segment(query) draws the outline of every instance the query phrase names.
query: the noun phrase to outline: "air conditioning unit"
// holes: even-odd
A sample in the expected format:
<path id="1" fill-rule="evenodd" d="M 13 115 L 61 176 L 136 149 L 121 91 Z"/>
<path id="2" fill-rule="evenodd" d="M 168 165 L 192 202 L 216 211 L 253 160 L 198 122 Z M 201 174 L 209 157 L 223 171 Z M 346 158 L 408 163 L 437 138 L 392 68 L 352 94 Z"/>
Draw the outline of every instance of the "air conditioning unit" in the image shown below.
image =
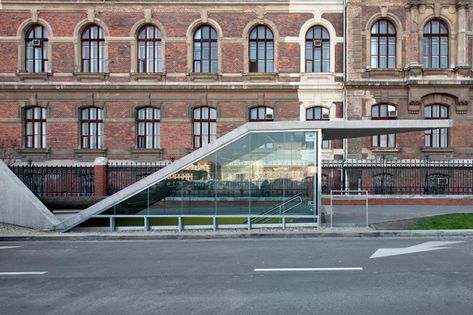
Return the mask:
<path id="1" fill-rule="evenodd" d="M 273 118 L 273 114 L 271 113 L 267 113 L 266 116 L 267 121 L 268 120 L 272 120 Z"/>
<path id="2" fill-rule="evenodd" d="M 448 185 L 448 178 L 437 178 L 437 181 L 438 185 Z"/>
<path id="3" fill-rule="evenodd" d="M 32 45 L 33 47 L 37 47 L 41 46 L 41 40 L 39 39 L 33 39 L 32 41 Z"/>
<path id="4" fill-rule="evenodd" d="M 322 116 L 322 120 L 329 120 L 330 118 L 330 114 L 328 113 L 323 113 Z"/>
<path id="5" fill-rule="evenodd" d="M 314 47 L 321 47 L 322 45 L 322 40 L 318 39 L 317 39 L 313 41 L 314 45 Z"/>
<path id="6" fill-rule="evenodd" d="M 388 117 L 398 117 L 398 111 L 396 110 L 392 110 L 394 111 L 389 111 L 388 113 Z"/>

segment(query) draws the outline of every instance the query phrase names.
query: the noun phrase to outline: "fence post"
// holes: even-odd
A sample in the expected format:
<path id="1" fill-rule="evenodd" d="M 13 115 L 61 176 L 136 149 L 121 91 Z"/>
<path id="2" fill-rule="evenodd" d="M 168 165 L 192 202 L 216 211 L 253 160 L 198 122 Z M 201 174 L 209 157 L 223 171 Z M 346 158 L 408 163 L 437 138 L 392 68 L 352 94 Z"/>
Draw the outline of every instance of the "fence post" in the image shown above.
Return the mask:
<path id="1" fill-rule="evenodd" d="M 107 194 L 107 180 L 108 162 L 107 158 L 103 157 L 97 157 L 94 162 L 94 192 L 95 196 L 106 196 Z"/>

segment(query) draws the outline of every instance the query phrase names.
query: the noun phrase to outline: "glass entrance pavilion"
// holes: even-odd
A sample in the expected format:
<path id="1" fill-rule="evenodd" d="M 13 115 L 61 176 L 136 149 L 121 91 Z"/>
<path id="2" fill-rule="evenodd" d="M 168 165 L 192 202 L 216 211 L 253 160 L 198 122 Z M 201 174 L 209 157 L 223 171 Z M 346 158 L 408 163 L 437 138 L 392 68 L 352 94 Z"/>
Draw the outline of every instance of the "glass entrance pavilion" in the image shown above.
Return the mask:
<path id="1" fill-rule="evenodd" d="M 305 222 L 317 223 L 317 217 L 314 208 L 316 204 L 317 186 L 318 163 L 317 158 L 317 131 L 265 132 L 251 132 L 223 146 L 217 150 L 112 207 L 103 212 L 104 217 L 121 215 L 136 216 L 188 217 L 187 222 L 205 222 L 205 220 L 190 220 L 193 217 L 221 218 L 220 222 L 248 224 L 248 216 L 250 224 L 281 223 L 285 219 L 286 223 Z M 154 217 L 152 221 L 159 225 L 159 217 Z"/>
<path id="2" fill-rule="evenodd" d="M 57 226 L 57 230 L 67 231 L 77 226 L 107 226 L 111 229 L 136 227 L 147 230 L 165 230 L 235 228 L 270 227 L 316 227 L 320 226 L 321 200 L 321 174 L 320 151 L 322 140 L 328 140 L 424 130 L 435 126 L 447 128 L 452 125 L 452 121 L 433 121 L 411 120 L 407 121 L 361 121 L 281 122 L 247 123 L 171 164 L 73 216 L 66 219 Z"/>

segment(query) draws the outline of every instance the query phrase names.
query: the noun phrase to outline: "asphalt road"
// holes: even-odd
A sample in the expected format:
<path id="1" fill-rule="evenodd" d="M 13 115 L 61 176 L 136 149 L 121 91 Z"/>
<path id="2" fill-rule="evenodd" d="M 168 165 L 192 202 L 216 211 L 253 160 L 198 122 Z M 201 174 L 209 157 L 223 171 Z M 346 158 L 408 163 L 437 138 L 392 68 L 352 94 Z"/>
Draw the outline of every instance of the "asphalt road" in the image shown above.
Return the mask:
<path id="1" fill-rule="evenodd" d="M 35 242 L 0 243 L 0 314 L 443 314 L 473 314 L 473 239 L 445 239 L 462 243 L 448 245 L 446 249 L 371 259 L 370 256 L 380 248 L 404 248 L 439 239 L 359 239 L 342 238 L 332 239 L 173 240 L 167 241 Z M 284 271 L 254 271 L 268 268 L 354 268 L 350 270 Z M 5 272 L 47 272 L 43 274 L 5 274 Z"/>

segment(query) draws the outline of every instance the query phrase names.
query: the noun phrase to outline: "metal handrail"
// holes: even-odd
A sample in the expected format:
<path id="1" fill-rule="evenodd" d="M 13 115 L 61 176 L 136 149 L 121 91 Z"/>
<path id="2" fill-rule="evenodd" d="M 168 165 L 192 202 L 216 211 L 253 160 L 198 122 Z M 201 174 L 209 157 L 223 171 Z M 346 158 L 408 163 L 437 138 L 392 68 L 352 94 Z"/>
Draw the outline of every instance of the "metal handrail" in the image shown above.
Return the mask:
<path id="1" fill-rule="evenodd" d="M 271 208 L 262 214 L 264 216 L 272 214 L 276 210 L 280 210 L 278 211 L 280 215 L 284 214 L 289 211 L 301 204 L 304 200 L 300 197 L 301 193 L 299 193 L 286 201 Z M 298 199 L 298 203 L 294 205 L 292 207 L 286 208 L 283 212 L 283 207 L 297 199 Z M 263 223 L 268 221 L 272 218 L 267 218 L 266 220 L 261 220 L 263 221 L 257 223 L 259 223 Z M 254 218 L 251 223 L 256 223 L 258 222 L 253 222 L 256 221 L 261 218 Z"/>

